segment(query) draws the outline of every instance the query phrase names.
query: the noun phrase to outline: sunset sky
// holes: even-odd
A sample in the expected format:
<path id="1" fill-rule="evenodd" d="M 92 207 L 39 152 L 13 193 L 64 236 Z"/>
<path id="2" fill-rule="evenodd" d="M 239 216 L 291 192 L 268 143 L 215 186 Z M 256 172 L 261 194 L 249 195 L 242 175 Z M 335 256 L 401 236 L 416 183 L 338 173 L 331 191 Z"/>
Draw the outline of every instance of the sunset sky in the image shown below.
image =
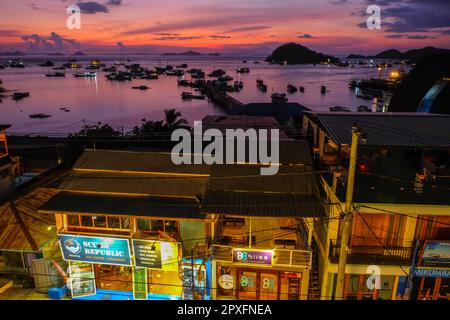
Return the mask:
<path id="1" fill-rule="evenodd" d="M 265 55 L 282 43 L 297 42 L 327 54 L 344 55 L 352 53 L 371 54 L 389 48 L 407 49 L 428 46 L 450 48 L 450 0 L 232 0 L 224 1 L 202 0 L 183 1 L 179 0 L 106 0 L 81 2 L 65 0 L 23 0 L 9 1 L 1 0 L 0 51 L 18 50 L 30 53 L 58 52 L 71 53 L 79 50 L 88 53 L 147 53 L 178 52 L 192 49 L 203 53 L 218 52 L 225 54 L 246 54 Z M 366 8 L 374 3 L 381 7 L 381 30 L 367 30 L 366 25 Z M 81 30 L 70 30 L 66 28 L 67 13 L 65 8 L 76 3 L 82 10 L 81 19 Z"/>

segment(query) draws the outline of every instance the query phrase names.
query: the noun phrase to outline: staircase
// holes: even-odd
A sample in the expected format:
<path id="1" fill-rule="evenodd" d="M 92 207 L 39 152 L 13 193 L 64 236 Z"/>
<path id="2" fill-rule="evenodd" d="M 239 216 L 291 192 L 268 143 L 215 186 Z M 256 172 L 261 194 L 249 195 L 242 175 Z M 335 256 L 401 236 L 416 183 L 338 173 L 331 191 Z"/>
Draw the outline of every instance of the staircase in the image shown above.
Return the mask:
<path id="1" fill-rule="evenodd" d="M 312 240 L 311 246 L 312 258 L 311 269 L 309 277 L 308 298 L 308 300 L 320 300 L 320 293 L 319 286 L 320 288 L 318 273 L 318 267 L 317 246 L 314 237 Z"/>

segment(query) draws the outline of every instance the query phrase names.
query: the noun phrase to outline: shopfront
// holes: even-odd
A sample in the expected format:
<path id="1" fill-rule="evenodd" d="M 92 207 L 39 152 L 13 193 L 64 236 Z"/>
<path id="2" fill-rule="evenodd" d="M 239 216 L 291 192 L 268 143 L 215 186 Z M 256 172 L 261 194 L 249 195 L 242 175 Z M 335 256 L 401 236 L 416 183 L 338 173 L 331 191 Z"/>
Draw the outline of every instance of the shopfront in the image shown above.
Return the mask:
<path id="1" fill-rule="evenodd" d="M 413 298 L 420 300 L 450 300 L 450 241 L 443 241 L 429 240 L 424 243 L 422 251 L 419 254 L 419 261 L 417 266 L 413 271 Z"/>
<path id="2" fill-rule="evenodd" d="M 181 299 L 182 291 L 182 281 L 179 271 L 180 253 L 180 246 L 178 242 L 122 238 L 117 237 L 83 236 L 64 234 L 59 235 L 62 256 L 64 260 L 70 262 L 69 274 L 71 294 L 74 299 L 143 299 Z M 92 275 L 85 271 L 84 279 L 79 277 L 80 263 L 86 269 L 92 268 Z"/>
<path id="3" fill-rule="evenodd" d="M 221 256 L 215 257 L 213 270 L 215 278 L 215 299 L 222 299 L 249 300 L 301 300 L 307 298 L 307 293 L 309 274 L 308 265 L 299 266 L 277 263 L 281 262 L 273 250 L 254 249 L 248 248 L 243 249 L 233 248 L 230 261 L 224 261 Z"/>

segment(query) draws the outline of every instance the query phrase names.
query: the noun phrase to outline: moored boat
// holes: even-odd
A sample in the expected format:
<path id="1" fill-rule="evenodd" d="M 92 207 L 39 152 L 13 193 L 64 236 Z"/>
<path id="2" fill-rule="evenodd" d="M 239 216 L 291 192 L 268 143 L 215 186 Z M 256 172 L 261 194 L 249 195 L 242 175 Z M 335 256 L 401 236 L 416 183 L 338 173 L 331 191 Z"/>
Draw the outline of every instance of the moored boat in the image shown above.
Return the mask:
<path id="1" fill-rule="evenodd" d="M 203 95 L 194 95 L 193 93 L 189 92 L 182 92 L 181 96 L 183 100 L 184 99 L 205 99 L 205 96 Z"/>
<path id="2" fill-rule="evenodd" d="M 283 103 L 288 102 L 288 97 L 287 99 L 286 94 L 282 93 L 276 93 L 278 92 L 271 94 L 271 98 L 273 103 L 277 103 L 281 102 Z"/>

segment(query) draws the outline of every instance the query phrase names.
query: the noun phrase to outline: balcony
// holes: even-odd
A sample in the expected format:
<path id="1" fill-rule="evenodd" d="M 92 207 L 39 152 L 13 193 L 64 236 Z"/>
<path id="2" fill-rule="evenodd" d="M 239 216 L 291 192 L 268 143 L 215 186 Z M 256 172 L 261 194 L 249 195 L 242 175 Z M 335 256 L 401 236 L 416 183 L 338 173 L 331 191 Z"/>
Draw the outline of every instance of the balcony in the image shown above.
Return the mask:
<path id="1" fill-rule="evenodd" d="M 347 264 L 366 264 L 389 265 L 410 265 L 412 251 L 412 247 L 386 246 L 387 247 L 379 246 L 373 246 L 359 245 L 357 246 L 349 246 L 347 252 Z M 340 247 L 340 243 L 334 243 L 330 239 L 330 245 L 329 258 L 331 263 L 339 263 Z"/>
<path id="2" fill-rule="evenodd" d="M 272 266 L 283 266 L 296 267 L 311 268 L 311 262 L 312 254 L 310 250 L 302 250 L 280 249 L 273 249 L 273 261 Z M 233 246 L 217 245 L 212 245 L 212 256 L 215 261 L 233 262 Z M 252 247 L 247 249 L 252 250 Z"/>

